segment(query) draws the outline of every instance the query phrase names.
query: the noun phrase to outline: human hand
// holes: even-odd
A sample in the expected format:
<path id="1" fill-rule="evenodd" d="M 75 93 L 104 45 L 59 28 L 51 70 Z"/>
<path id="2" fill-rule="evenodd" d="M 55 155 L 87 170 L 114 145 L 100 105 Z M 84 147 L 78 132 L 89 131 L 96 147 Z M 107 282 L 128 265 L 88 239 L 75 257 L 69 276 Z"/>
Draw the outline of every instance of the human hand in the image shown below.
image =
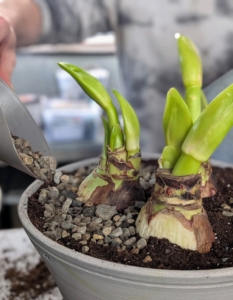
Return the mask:
<path id="1" fill-rule="evenodd" d="M 7 84 L 11 87 L 12 87 L 11 79 L 12 73 L 16 63 L 16 56 L 15 52 L 16 46 L 16 36 L 15 32 L 8 19 L 2 15 L 0 13 L 0 78 Z"/>

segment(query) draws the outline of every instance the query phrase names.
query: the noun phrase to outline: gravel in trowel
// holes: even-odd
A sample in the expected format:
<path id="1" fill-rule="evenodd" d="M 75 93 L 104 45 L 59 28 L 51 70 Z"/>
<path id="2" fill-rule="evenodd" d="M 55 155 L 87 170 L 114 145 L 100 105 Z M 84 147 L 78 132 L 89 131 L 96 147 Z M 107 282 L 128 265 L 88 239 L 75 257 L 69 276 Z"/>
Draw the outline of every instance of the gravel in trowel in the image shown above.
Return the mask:
<path id="1" fill-rule="evenodd" d="M 21 138 L 14 136 L 12 136 L 12 141 L 13 141 L 18 154 L 18 155 L 25 166 L 39 179 L 43 181 L 51 182 L 54 178 L 54 176 L 56 168 L 56 161 L 54 157 L 52 156 L 47 156 L 43 155 L 40 151 L 35 152 L 32 148 L 29 142 Z M 59 178 L 59 173 L 57 174 L 56 175 L 56 181 L 60 182 L 60 178 L 62 175 Z"/>

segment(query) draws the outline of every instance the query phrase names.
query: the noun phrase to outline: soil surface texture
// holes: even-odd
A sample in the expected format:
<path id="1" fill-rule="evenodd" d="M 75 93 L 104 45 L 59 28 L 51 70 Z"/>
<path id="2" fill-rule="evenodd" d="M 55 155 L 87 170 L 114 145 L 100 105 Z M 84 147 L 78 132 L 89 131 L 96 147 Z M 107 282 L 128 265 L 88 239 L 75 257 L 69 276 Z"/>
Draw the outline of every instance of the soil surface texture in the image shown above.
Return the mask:
<path id="1" fill-rule="evenodd" d="M 62 300 L 63 298 L 50 273 L 29 239 L 23 229 L 12 229 L 8 230 L 0 230 L 0 241 L 1 239 L 0 248 L 0 300 Z"/>
<path id="2" fill-rule="evenodd" d="M 214 167 L 213 172 L 219 190 L 215 196 L 203 199 L 203 205 L 206 211 L 215 235 L 215 240 L 209 253 L 203 254 L 193 251 L 185 250 L 165 239 L 150 238 L 146 240 L 139 237 L 135 232 L 135 220 L 144 202 L 137 201 L 134 206 L 118 213 L 114 208 L 102 205 L 95 207 L 87 207 L 80 202 L 76 193 L 79 185 L 85 177 L 93 170 L 94 166 L 83 168 L 72 174 L 64 174 L 56 170 L 53 183 L 49 185 L 44 185 L 29 199 L 28 208 L 29 218 L 36 227 L 48 237 L 69 248 L 97 258 L 127 265 L 151 268 L 177 270 L 214 269 L 232 267 L 233 261 L 233 169 L 227 168 L 223 169 Z M 149 199 L 155 180 L 154 172 L 158 163 L 154 161 L 142 164 L 140 183 L 144 189 L 146 198 Z"/>
<path id="3" fill-rule="evenodd" d="M 5 279 L 10 281 L 11 284 L 9 300 L 12 299 L 16 299 L 18 296 L 21 299 L 27 300 L 36 299 L 40 295 L 45 293 L 53 289 L 56 285 L 52 278 L 50 273 L 44 263 L 41 260 L 38 264 L 31 269 L 29 269 L 25 272 L 20 271 L 14 266 L 7 270 L 5 275 Z"/>

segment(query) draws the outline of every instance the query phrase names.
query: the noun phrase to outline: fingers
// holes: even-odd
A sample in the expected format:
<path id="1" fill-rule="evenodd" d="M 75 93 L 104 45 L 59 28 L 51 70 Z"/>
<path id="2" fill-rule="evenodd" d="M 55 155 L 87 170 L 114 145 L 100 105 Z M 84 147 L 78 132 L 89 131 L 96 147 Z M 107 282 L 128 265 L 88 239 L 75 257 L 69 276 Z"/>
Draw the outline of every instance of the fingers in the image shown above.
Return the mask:
<path id="1" fill-rule="evenodd" d="M 12 87 L 11 80 L 12 73 L 15 66 L 16 60 L 15 48 L 16 46 L 16 37 L 15 33 L 13 29 L 10 25 L 7 19 L 2 16 L 0 16 L 0 78 L 4 81 L 10 86 Z"/>

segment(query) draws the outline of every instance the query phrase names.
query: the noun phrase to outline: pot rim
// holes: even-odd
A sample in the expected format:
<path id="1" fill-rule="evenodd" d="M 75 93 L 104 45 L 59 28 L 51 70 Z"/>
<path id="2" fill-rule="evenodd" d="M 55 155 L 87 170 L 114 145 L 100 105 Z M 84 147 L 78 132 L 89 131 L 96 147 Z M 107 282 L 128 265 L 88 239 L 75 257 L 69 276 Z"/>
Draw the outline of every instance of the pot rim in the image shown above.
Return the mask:
<path id="1" fill-rule="evenodd" d="M 46 247 L 51 249 L 52 252 L 55 252 L 59 259 L 64 261 L 64 256 L 69 264 L 75 263 L 75 261 L 82 265 L 85 261 L 85 271 L 87 265 L 89 266 L 91 271 L 93 264 L 95 267 L 95 271 L 98 266 L 98 272 L 101 272 L 105 276 L 108 274 L 109 270 L 114 270 L 114 277 L 123 277 L 116 275 L 123 272 L 133 280 L 134 274 L 138 274 L 142 275 L 142 282 L 148 282 L 148 284 L 153 283 L 153 278 L 168 279 L 167 278 L 180 280 L 182 285 L 182 279 L 190 279 L 194 277 L 198 280 L 206 278 L 223 278 L 229 277 L 228 283 L 232 285 L 232 280 L 229 278 L 233 276 L 233 267 L 219 269 L 199 270 L 168 270 L 147 268 L 125 265 L 96 258 L 70 249 L 57 243 L 57 242 L 47 237 L 32 224 L 27 214 L 27 205 L 28 197 L 42 185 L 41 181 L 35 180 L 24 192 L 19 202 L 18 209 L 19 217 L 25 230 L 29 234 L 29 238 L 33 237 L 33 242 L 36 243 L 40 240 Z M 59 169 L 64 171 L 68 168 L 70 172 L 78 167 L 84 166 L 89 164 L 98 162 L 98 158 L 92 158 L 69 164 Z M 143 160 L 157 159 L 161 155 L 157 153 L 147 153 L 142 156 Z M 211 160 L 214 166 L 225 167 L 233 167 L 233 164 L 231 164 L 215 160 Z"/>

